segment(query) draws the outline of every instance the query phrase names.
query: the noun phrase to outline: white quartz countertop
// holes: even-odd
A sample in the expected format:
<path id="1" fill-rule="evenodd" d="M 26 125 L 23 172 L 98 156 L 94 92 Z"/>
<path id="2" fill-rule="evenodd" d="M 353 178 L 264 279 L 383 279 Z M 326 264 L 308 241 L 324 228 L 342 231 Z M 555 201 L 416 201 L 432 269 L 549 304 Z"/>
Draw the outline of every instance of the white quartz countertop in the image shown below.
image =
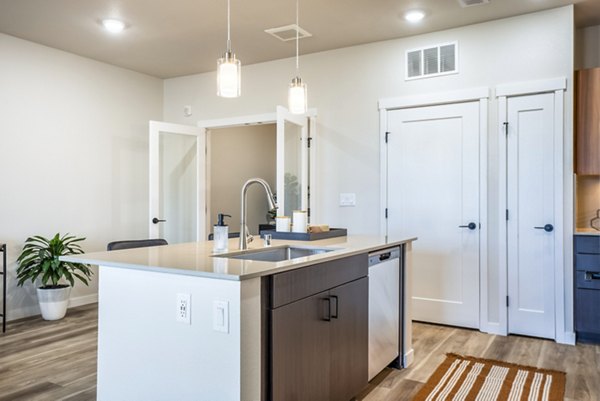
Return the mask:
<path id="1" fill-rule="evenodd" d="M 218 279 L 241 280 L 277 273 L 366 252 L 370 252 L 414 241 L 416 237 L 391 239 L 375 236 L 348 236 L 315 241 L 300 241 L 272 240 L 272 247 L 287 245 L 312 248 L 330 248 L 334 251 L 278 262 L 272 262 L 236 259 L 220 257 L 212 251 L 213 242 L 209 241 L 188 243 L 142 248 L 90 253 L 61 257 L 61 260 L 105 266 L 161 272 L 174 274 L 199 276 Z M 229 254 L 238 251 L 238 239 L 229 239 Z M 249 244 L 249 249 L 258 249 L 263 247 L 263 240 L 257 237 L 254 242 Z"/>
<path id="2" fill-rule="evenodd" d="M 600 236 L 600 231 L 596 230 L 592 228 L 576 228 L 575 233 L 575 235 L 597 236 Z"/>

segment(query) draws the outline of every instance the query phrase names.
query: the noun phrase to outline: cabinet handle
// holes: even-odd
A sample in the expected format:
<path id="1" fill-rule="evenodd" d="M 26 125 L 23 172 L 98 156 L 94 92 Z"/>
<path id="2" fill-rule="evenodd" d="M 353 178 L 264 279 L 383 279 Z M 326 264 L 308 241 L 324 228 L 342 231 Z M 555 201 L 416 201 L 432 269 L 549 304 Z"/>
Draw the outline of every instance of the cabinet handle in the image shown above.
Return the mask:
<path id="1" fill-rule="evenodd" d="M 338 297 L 336 296 L 330 296 L 330 299 L 334 299 L 335 301 L 335 313 L 330 313 L 331 318 L 338 319 L 339 315 L 338 314 L 339 310 L 338 306 L 339 304 Z M 330 302 L 330 306 L 331 308 L 331 304 Z"/>
<path id="2" fill-rule="evenodd" d="M 600 272 L 585 272 L 585 281 L 600 280 Z"/>
<path id="3" fill-rule="evenodd" d="M 326 314 L 324 318 L 322 319 L 325 321 L 331 321 L 331 301 L 329 297 L 327 298 L 323 298 L 323 302 L 324 300 L 326 302 L 326 306 L 325 308 Z"/>
<path id="4" fill-rule="evenodd" d="M 166 220 L 157 218 L 158 217 L 154 217 L 152 220 L 153 224 L 157 224 L 162 222 L 166 222 Z"/>

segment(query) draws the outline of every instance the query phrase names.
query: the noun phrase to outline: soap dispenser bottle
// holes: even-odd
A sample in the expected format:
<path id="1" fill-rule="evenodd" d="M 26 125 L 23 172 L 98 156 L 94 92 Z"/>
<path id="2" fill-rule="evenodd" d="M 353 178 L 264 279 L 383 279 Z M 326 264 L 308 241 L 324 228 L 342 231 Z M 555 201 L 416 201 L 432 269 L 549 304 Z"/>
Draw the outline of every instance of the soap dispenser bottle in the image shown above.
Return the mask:
<path id="1" fill-rule="evenodd" d="M 214 237 L 213 252 L 224 252 L 228 250 L 228 226 L 224 222 L 224 217 L 231 217 L 230 215 L 219 213 L 217 216 L 217 223 L 214 227 L 213 232 Z"/>

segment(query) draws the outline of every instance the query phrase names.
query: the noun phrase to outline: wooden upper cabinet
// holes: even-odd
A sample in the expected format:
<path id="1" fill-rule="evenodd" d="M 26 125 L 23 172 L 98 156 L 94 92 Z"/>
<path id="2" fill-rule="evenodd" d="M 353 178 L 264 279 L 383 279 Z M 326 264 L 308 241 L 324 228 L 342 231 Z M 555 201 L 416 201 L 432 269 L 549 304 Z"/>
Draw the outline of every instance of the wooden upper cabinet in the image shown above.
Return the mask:
<path id="1" fill-rule="evenodd" d="M 580 175 L 600 175 L 600 68 L 589 69 L 576 71 L 576 117 L 575 121 L 576 137 L 576 143 L 575 172 Z"/>

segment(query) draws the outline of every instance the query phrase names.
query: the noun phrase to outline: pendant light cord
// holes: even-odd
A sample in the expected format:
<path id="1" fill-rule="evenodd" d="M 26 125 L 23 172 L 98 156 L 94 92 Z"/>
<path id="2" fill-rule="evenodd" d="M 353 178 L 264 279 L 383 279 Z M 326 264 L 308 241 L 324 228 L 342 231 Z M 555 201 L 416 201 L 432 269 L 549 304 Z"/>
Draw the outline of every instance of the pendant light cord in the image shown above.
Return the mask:
<path id="1" fill-rule="evenodd" d="M 299 0 L 296 0 L 296 67 L 297 75 L 299 75 Z"/>
<path id="2" fill-rule="evenodd" d="M 231 52 L 231 48 L 230 31 L 230 0 L 227 0 L 227 52 Z"/>

